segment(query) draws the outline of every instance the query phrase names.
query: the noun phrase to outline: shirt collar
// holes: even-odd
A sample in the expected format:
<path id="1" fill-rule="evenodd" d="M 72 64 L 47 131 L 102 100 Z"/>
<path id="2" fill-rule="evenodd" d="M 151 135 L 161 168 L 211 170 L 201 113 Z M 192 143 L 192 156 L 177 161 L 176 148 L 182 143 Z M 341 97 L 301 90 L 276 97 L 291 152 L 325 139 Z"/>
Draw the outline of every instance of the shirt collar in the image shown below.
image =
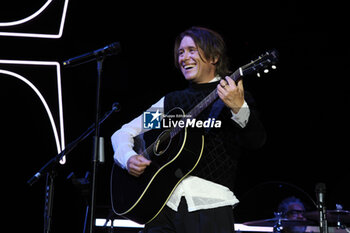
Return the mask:
<path id="1" fill-rule="evenodd" d="M 216 82 L 222 79 L 221 78 L 218 74 L 217 76 L 216 76 L 210 81 L 209 82 L 209 83 Z"/>

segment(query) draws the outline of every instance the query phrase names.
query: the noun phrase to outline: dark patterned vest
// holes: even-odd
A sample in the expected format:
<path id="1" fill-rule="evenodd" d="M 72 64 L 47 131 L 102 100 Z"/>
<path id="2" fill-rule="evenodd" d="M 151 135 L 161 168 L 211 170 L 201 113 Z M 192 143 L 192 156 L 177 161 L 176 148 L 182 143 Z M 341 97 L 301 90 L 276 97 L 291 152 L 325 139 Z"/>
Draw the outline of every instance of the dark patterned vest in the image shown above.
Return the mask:
<path id="1" fill-rule="evenodd" d="M 230 111 L 223 103 L 220 99 L 218 99 L 201 113 L 196 119 L 206 120 L 209 117 L 221 120 L 221 127 L 219 128 L 202 129 L 202 132 L 205 136 L 204 152 L 200 161 L 195 169 L 191 174 L 214 182 L 225 186 L 233 190 L 235 177 L 235 173 L 237 166 L 237 161 L 242 152 L 241 147 L 237 138 L 241 129 L 235 122 L 231 119 L 232 115 Z M 165 96 L 164 109 L 165 113 L 175 107 L 180 107 L 187 113 L 198 103 L 213 91 L 217 87 L 218 82 L 213 83 L 199 84 L 192 84 L 186 89 L 169 93 Z"/>

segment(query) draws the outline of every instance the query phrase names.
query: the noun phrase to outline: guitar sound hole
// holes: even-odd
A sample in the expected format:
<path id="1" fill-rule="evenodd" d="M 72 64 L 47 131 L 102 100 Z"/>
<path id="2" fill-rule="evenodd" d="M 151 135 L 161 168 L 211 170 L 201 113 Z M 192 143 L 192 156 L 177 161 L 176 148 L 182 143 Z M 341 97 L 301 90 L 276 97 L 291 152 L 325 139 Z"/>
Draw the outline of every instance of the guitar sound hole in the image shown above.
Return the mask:
<path id="1" fill-rule="evenodd" d="M 168 148 L 171 142 L 171 139 L 170 130 L 165 130 L 167 131 L 163 131 L 158 137 L 156 141 L 153 149 L 156 156 L 159 156 L 163 154 Z"/>

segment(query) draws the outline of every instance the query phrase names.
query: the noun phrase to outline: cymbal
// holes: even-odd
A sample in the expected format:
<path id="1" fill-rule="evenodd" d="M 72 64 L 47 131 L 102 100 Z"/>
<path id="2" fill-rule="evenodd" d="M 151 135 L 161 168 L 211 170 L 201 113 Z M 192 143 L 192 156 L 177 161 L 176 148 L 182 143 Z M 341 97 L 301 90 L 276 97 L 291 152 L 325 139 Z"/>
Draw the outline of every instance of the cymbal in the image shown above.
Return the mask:
<path id="1" fill-rule="evenodd" d="M 344 223 L 350 223 L 350 211 L 344 210 L 327 210 L 327 221 L 331 223 L 339 222 Z M 309 219 L 318 221 L 319 219 L 319 211 L 310 211 L 312 212 L 307 212 L 303 214 L 304 216 L 305 217 Z"/>
<path id="2" fill-rule="evenodd" d="M 281 225 L 285 227 L 296 226 L 305 226 L 314 224 L 314 222 L 306 220 L 292 220 L 285 218 L 281 218 L 280 221 L 281 221 Z M 261 220 L 251 221 L 243 223 L 244 225 L 251 226 L 271 226 L 271 227 L 275 226 L 279 219 L 280 218 L 270 218 L 272 219 L 267 219 Z"/>

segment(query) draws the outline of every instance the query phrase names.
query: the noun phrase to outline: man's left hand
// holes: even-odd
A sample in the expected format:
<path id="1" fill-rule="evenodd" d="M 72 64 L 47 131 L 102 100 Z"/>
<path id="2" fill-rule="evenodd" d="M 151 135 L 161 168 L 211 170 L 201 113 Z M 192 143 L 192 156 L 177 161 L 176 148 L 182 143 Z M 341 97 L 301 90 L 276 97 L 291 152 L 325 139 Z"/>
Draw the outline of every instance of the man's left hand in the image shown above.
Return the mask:
<path id="1" fill-rule="evenodd" d="M 229 76 L 225 76 L 225 80 L 221 80 L 217 87 L 217 92 L 220 98 L 225 104 L 228 107 L 232 110 L 235 114 L 238 113 L 244 102 L 244 92 L 243 83 L 242 79 L 238 81 L 238 82 L 237 86 L 234 80 L 232 80 Z"/>

